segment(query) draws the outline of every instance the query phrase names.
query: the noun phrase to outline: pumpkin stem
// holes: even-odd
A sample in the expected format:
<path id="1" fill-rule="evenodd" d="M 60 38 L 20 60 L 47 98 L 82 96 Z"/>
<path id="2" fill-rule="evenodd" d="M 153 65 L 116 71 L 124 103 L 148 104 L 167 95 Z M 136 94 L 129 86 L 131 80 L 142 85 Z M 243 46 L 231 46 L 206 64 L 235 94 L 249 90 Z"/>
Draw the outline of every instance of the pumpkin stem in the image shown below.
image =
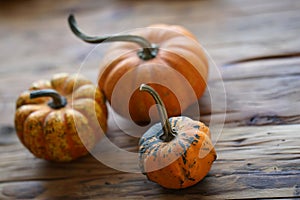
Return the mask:
<path id="1" fill-rule="evenodd" d="M 154 99 L 157 105 L 157 107 L 159 114 L 163 131 L 163 135 L 159 138 L 161 139 L 165 142 L 168 142 L 175 138 L 176 132 L 171 128 L 171 124 L 170 124 L 165 106 L 162 100 L 159 95 L 151 86 L 144 84 L 143 83 L 140 87 L 140 91 L 145 91 L 149 93 Z"/>
<path id="2" fill-rule="evenodd" d="M 61 96 L 56 90 L 50 89 L 44 89 L 40 90 L 35 90 L 30 92 L 30 98 L 47 97 L 51 97 L 52 99 L 48 104 L 51 108 L 56 109 L 58 109 L 66 106 L 67 105 L 67 101 L 65 97 Z"/>
<path id="3" fill-rule="evenodd" d="M 70 14 L 68 18 L 68 22 L 70 27 L 72 31 L 77 37 L 86 42 L 96 44 L 104 42 L 108 42 L 123 41 L 132 42 L 136 43 L 142 47 L 142 48 L 139 52 L 138 50 L 138 55 L 141 59 L 145 60 L 149 60 L 150 59 L 155 58 L 158 52 L 158 46 L 154 44 L 152 44 L 147 40 L 144 38 L 140 36 L 134 35 L 122 35 L 101 37 L 93 36 L 89 36 L 85 34 L 79 29 L 76 21 L 74 15 Z"/>

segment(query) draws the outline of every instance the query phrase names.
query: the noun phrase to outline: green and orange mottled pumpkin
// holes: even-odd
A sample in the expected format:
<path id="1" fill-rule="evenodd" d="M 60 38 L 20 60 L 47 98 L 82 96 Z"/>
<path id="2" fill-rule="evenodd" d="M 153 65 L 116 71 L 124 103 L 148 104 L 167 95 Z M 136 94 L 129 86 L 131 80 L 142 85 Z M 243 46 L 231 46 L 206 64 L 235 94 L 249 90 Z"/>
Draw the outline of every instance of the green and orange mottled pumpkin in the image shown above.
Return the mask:
<path id="1" fill-rule="evenodd" d="M 206 125 L 201 122 L 193 120 L 187 117 L 182 116 L 176 117 L 172 117 L 168 119 L 163 102 L 154 89 L 147 85 L 142 85 L 141 90 L 149 92 L 154 98 L 158 105 L 158 109 L 161 117 L 161 123 L 156 124 L 149 129 L 141 138 L 139 143 L 140 165 L 143 173 L 146 174 L 148 179 L 159 184 L 165 188 L 176 189 L 185 188 L 194 185 L 204 178 L 210 170 L 211 166 L 216 158 L 216 152 L 211 141 L 209 129 Z"/>
<path id="2" fill-rule="evenodd" d="M 31 87 L 20 95 L 16 101 L 15 126 L 18 137 L 25 147 L 29 149 L 31 153 L 37 157 L 51 161 L 64 162 L 71 161 L 87 154 L 89 150 L 93 148 L 96 143 L 106 131 L 107 127 L 107 110 L 104 96 L 92 82 L 80 75 L 71 75 L 64 73 L 53 75 L 52 80 L 41 80 L 33 83 Z"/>

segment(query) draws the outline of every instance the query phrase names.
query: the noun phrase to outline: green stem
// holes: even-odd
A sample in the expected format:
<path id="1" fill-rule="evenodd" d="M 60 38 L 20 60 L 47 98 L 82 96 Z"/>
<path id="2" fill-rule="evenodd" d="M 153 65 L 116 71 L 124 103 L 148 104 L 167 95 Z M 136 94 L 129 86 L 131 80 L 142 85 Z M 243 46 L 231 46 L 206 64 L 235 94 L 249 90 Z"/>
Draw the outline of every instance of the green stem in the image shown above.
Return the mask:
<path id="1" fill-rule="evenodd" d="M 52 99 L 48 104 L 51 108 L 56 109 L 58 109 L 66 106 L 67 105 L 67 101 L 65 97 L 61 96 L 56 90 L 50 89 L 44 89 L 40 90 L 34 90 L 30 92 L 30 98 L 47 97 L 51 97 Z"/>
<path id="2" fill-rule="evenodd" d="M 107 36 L 101 37 L 93 36 L 89 36 L 85 34 L 79 29 L 76 21 L 74 15 L 70 14 L 72 15 L 69 15 L 68 22 L 70 27 L 72 31 L 77 37 L 86 42 L 96 44 L 104 42 L 108 42 L 123 41 L 132 42 L 136 43 L 142 47 L 142 49 L 138 52 L 138 56 L 142 59 L 144 60 L 148 60 L 156 57 L 156 56 L 158 52 L 158 46 L 154 44 L 152 44 L 147 40 L 144 38 L 140 36 L 132 35 L 127 35 Z"/>
<path id="3" fill-rule="evenodd" d="M 171 127 L 171 125 L 168 118 L 166 109 L 164 104 L 158 93 L 150 86 L 145 84 L 142 84 L 140 87 L 140 91 L 145 91 L 149 93 L 154 99 L 157 105 L 157 107 L 159 114 L 163 130 L 163 134 L 160 139 L 161 139 L 165 142 L 168 142 L 175 138 L 176 133 Z"/>

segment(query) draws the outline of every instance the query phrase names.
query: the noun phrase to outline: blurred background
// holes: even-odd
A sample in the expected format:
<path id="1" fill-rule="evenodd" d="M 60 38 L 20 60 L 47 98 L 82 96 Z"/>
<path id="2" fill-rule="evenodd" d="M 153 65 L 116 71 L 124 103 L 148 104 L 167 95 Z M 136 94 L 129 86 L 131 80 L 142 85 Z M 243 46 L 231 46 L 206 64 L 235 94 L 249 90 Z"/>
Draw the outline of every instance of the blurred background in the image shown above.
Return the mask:
<path id="1" fill-rule="evenodd" d="M 300 30 L 300 3 L 296 0 L 267 0 L 263 1 L 257 0 L 246 1 L 232 0 L 187 0 L 183 1 L 177 0 L 143 0 L 139 1 L 129 0 L 118 0 L 104 1 L 90 0 L 86 1 L 70 0 L 56 2 L 48 0 L 25 0 L 0 1 L 0 109 L 1 113 L 0 124 L 4 125 L 12 124 L 15 99 L 20 92 L 28 88 L 33 81 L 42 78 L 49 78 L 52 74 L 60 72 L 77 72 L 85 58 L 94 47 L 81 41 L 72 34 L 67 23 L 67 18 L 70 13 L 75 14 L 80 27 L 87 33 L 91 35 L 102 35 L 115 34 L 133 29 L 147 26 L 154 23 L 180 24 L 196 35 L 200 42 L 218 66 L 234 60 L 255 56 L 294 51 L 300 48 L 299 34 Z M 104 44 L 102 48 L 97 48 L 98 59 L 94 60 L 95 64 L 85 69 L 81 72 L 95 82 L 97 78 L 97 62 L 104 54 L 106 48 Z"/>

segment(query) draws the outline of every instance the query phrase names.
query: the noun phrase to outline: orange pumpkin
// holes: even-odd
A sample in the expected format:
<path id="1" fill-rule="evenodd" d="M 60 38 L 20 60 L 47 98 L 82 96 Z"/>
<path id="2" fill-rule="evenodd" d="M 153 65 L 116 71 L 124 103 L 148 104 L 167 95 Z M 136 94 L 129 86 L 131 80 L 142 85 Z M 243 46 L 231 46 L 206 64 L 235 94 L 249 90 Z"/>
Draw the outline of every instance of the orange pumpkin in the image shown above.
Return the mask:
<path id="1" fill-rule="evenodd" d="M 172 117 L 168 119 L 163 102 L 153 88 L 147 85 L 142 85 L 140 90 L 149 92 L 154 98 L 158 106 L 159 113 L 161 117 L 161 123 L 156 124 L 149 129 L 141 138 L 139 143 L 140 165 L 143 173 L 146 174 L 148 179 L 159 184 L 165 188 L 178 189 L 189 187 L 197 183 L 205 177 L 210 170 L 211 166 L 216 158 L 216 153 L 210 138 L 209 128 L 202 123 L 183 116 L 177 117 Z"/>
<path id="2" fill-rule="evenodd" d="M 193 34 L 181 26 L 160 24 L 153 25 L 141 30 L 138 30 L 129 35 L 122 35 L 103 37 L 91 37 L 84 35 L 78 28 L 74 16 L 70 15 L 69 20 L 69 24 L 72 30 L 78 37 L 87 42 L 94 43 L 121 41 L 112 46 L 107 53 L 101 66 L 98 83 L 114 110 L 121 115 L 138 123 L 150 122 L 150 118 L 148 112 L 150 107 L 154 105 L 154 101 L 145 94 L 139 93 L 138 89 L 141 83 L 145 83 L 150 84 L 161 96 L 164 102 L 168 102 L 166 109 L 169 116 L 174 116 L 179 115 L 192 104 L 196 102 L 202 95 L 206 88 L 206 84 L 208 73 L 208 62 L 203 50 Z M 158 113 L 154 113 L 152 119 L 158 122 L 159 118 Z"/>
<path id="3" fill-rule="evenodd" d="M 107 129 L 107 111 L 104 96 L 91 81 L 81 76 L 73 75 L 63 73 L 54 75 L 51 80 L 42 80 L 34 82 L 30 88 L 19 96 L 16 102 L 15 125 L 17 134 L 20 140 L 26 148 L 37 157 L 52 161 L 63 162 L 71 161 L 88 154 L 88 150 L 92 149 L 97 141 L 98 141 Z"/>

